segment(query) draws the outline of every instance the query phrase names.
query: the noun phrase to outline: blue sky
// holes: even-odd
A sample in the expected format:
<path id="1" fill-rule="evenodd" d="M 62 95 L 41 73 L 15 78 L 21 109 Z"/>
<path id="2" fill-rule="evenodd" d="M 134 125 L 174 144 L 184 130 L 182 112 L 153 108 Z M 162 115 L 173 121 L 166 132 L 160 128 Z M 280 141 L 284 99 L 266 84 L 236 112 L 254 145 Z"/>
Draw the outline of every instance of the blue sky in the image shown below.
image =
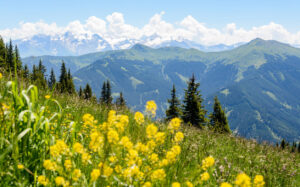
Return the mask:
<path id="1" fill-rule="evenodd" d="M 97 34 L 113 45 L 124 40 L 132 40 L 139 41 L 146 37 L 156 37 L 148 45 L 152 46 L 168 40 L 188 40 L 207 45 L 225 44 L 230 45 L 241 42 L 247 42 L 257 37 L 268 40 L 275 40 L 300 46 L 300 0 L 104 0 L 0 0 L 1 9 L 0 14 L 0 34 L 5 40 L 12 39 L 22 39 L 29 38 L 35 35 L 40 34 L 48 35 L 52 37 L 60 36 L 67 32 L 71 32 L 76 38 L 81 38 Z"/>
<path id="2" fill-rule="evenodd" d="M 59 25 L 65 25 L 71 21 L 76 20 L 84 21 L 91 16 L 95 16 L 100 18 L 104 18 L 109 14 L 116 12 L 122 12 L 127 23 L 139 27 L 143 26 L 156 13 L 165 11 L 164 19 L 169 22 L 174 23 L 181 20 L 187 15 L 191 15 L 200 22 L 204 22 L 208 26 L 216 28 L 221 28 L 228 23 L 234 22 L 240 27 L 248 29 L 254 26 L 266 25 L 272 21 L 282 25 L 291 32 L 295 32 L 300 30 L 300 0 L 104 0 L 106 1 L 98 0 L 0 0 L 1 8 L 0 15 L 0 29 L 12 28 L 17 26 L 21 22 L 35 22 L 41 20 L 50 23 L 55 22 Z"/>

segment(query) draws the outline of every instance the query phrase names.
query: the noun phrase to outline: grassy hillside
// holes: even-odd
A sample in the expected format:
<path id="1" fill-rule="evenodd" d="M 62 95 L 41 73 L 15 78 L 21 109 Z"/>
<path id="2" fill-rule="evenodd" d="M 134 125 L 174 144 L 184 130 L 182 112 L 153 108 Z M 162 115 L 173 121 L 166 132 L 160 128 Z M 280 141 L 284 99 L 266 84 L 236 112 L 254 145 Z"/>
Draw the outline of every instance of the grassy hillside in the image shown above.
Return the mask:
<path id="1" fill-rule="evenodd" d="M 35 86 L 21 85 L 16 82 L 8 82 L 4 76 L 0 81 L 1 125 L 0 138 L 0 186 L 62 186 L 126 186 L 130 185 L 139 186 L 170 186 L 179 183 L 183 186 L 220 186 L 224 181 L 239 187 L 243 182 L 250 185 L 250 181 L 255 186 L 260 186 L 263 182 L 259 176 L 263 175 L 265 186 L 300 186 L 300 154 L 294 153 L 267 145 L 237 137 L 213 133 L 206 129 L 201 130 L 181 124 L 177 120 L 167 124 L 151 120 L 150 114 L 145 113 L 145 118 L 138 116 L 127 110 L 108 109 L 96 103 L 81 100 L 74 96 L 64 95 L 51 95 L 49 91 L 38 90 Z M 184 134 L 183 140 L 180 131 Z"/>

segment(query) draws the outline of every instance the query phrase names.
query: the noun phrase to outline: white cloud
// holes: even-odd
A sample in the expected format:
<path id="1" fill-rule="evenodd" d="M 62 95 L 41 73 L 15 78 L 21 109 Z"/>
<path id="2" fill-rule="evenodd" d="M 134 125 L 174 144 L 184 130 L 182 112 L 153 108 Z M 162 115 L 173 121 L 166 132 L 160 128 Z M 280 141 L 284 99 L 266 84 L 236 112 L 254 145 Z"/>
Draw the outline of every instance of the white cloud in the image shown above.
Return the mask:
<path id="1" fill-rule="evenodd" d="M 42 34 L 52 36 L 58 36 L 68 32 L 72 33 L 76 38 L 87 38 L 94 34 L 98 34 L 106 40 L 112 45 L 118 44 L 125 40 L 130 40 L 133 42 L 143 42 L 148 45 L 157 45 L 164 41 L 173 40 L 190 40 L 205 45 L 227 44 L 229 45 L 241 42 L 247 42 L 258 37 L 269 40 L 271 39 L 276 40 L 294 45 L 300 45 L 300 31 L 296 33 L 291 33 L 281 25 L 273 22 L 266 25 L 257 26 L 247 30 L 239 27 L 234 23 L 230 23 L 226 25 L 221 29 L 211 28 L 200 22 L 190 15 L 187 16 L 178 23 L 170 23 L 163 20 L 163 16 L 166 12 L 162 12 L 154 15 L 144 26 L 140 28 L 126 23 L 122 13 L 115 12 L 105 17 L 107 19 L 101 19 L 94 16 L 89 17 L 84 23 L 77 20 L 71 22 L 67 25 L 63 27 L 59 27 L 54 23 L 49 24 L 42 21 L 32 23 L 28 22 L 19 24 L 19 27 L 16 28 L 0 30 L 0 35 L 4 37 L 7 41 L 9 38 L 16 39 L 26 39 L 38 34 Z"/>

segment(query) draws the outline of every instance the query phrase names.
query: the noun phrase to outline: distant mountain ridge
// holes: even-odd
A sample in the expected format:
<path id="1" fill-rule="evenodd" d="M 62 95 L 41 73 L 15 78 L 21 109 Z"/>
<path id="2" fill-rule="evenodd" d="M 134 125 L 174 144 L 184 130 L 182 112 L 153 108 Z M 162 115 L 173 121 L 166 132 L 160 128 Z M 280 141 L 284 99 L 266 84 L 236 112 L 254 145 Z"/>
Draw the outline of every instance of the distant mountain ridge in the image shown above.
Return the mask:
<path id="1" fill-rule="evenodd" d="M 35 35 L 30 38 L 14 40 L 13 43 L 18 45 L 21 52 L 22 57 L 36 56 L 47 55 L 64 56 L 73 55 L 81 55 L 89 53 L 106 51 L 113 50 L 128 49 L 132 47 L 137 44 L 146 44 L 150 47 L 157 48 L 166 47 L 170 47 L 193 48 L 203 51 L 218 51 L 229 50 L 234 48 L 242 44 L 242 43 L 231 45 L 226 45 L 222 44 L 210 46 L 206 46 L 192 41 L 186 40 L 170 40 L 152 43 L 159 37 L 155 35 L 147 37 L 143 37 L 138 40 L 129 39 L 125 39 L 116 43 L 110 43 L 100 36 L 96 34 L 90 35 L 86 34 L 80 37 L 76 37 L 70 32 L 66 32 L 65 34 L 52 36 L 46 35 Z"/>
<path id="2" fill-rule="evenodd" d="M 300 140 L 300 101 L 299 97 L 300 89 L 300 49 L 275 41 L 267 41 L 260 39 L 255 39 L 248 43 L 227 51 L 217 52 L 204 52 L 194 49 L 187 49 L 176 47 L 151 48 L 145 45 L 137 44 L 130 49 L 94 53 L 75 57 L 58 57 L 48 56 L 25 58 L 23 62 L 30 65 L 37 62 L 41 57 L 47 67 L 54 66 L 57 73 L 62 59 L 66 62 L 67 66 L 71 68 L 74 73 L 74 80 L 77 88 L 88 83 L 92 86 L 94 93 L 99 97 L 102 82 L 109 79 L 112 84 L 113 95 L 116 96 L 118 92 L 122 91 L 129 104 L 133 109 L 142 110 L 144 105 L 147 100 L 153 99 L 157 102 L 159 115 L 162 116 L 167 106 L 166 102 L 170 95 L 171 86 L 175 83 L 180 99 L 184 95 L 183 91 L 186 87 L 186 82 L 193 72 L 200 83 L 201 92 L 205 98 L 205 106 L 210 111 L 213 98 L 216 94 L 225 108 L 232 131 L 244 137 L 275 142 L 284 138 L 289 141 Z"/>

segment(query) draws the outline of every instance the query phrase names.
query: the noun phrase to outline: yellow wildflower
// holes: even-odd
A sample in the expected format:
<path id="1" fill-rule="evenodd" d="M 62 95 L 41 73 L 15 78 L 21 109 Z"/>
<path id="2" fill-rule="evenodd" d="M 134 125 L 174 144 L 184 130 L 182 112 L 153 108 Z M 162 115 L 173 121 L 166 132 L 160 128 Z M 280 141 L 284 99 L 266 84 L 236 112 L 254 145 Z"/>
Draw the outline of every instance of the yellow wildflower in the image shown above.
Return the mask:
<path id="1" fill-rule="evenodd" d="M 146 104 L 146 112 L 152 113 L 150 114 L 154 117 L 156 114 L 157 106 L 154 100 L 150 100 L 152 101 L 148 101 Z"/>
<path id="2" fill-rule="evenodd" d="M 174 141 L 174 142 L 179 143 L 184 139 L 184 134 L 182 132 L 178 132 L 175 134 Z"/>
<path id="3" fill-rule="evenodd" d="M 152 186 L 151 182 L 145 182 L 142 187 L 152 187 Z"/>
<path id="4" fill-rule="evenodd" d="M 82 154 L 84 151 L 83 145 L 79 143 L 75 143 L 73 146 L 73 151 L 77 153 Z"/>
<path id="5" fill-rule="evenodd" d="M 174 133 L 174 131 L 178 130 L 180 127 L 181 121 L 182 120 L 178 118 L 174 118 L 169 122 L 168 129 L 171 130 L 172 133 Z"/>
<path id="6" fill-rule="evenodd" d="M 180 183 L 176 182 L 173 182 L 172 185 L 172 187 L 180 187 L 181 186 Z"/>
<path id="7" fill-rule="evenodd" d="M 125 126 L 127 126 L 129 122 L 129 119 L 127 115 L 119 115 L 118 118 L 120 122 L 121 123 Z"/>
<path id="8" fill-rule="evenodd" d="M 153 181 L 158 180 L 163 180 L 166 176 L 164 169 L 158 169 L 152 172 L 154 173 L 151 174 L 151 178 Z"/>
<path id="9" fill-rule="evenodd" d="M 142 125 L 140 124 L 144 123 L 144 115 L 140 112 L 136 112 L 134 116 L 134 118 L 137 124 Z"/>
<path id="10" fill-rule="evenodd" d="M 206 157 L 203 161 L 202 159 L 202 168 L 203 170 L 207 170 L 209 167 L 213 166 L 215 161 L 213 157 L 209 156 L 210 157 Z"/>
<path id="11" fill-rule="evenodd" d="M 254 179 L 254 187 L 263 187 L 265 185 L 264 178 L 262 175 L 256 175 Z"/>
<path id="12" fill-rule="evenodd" d="M 122 171 L 122 167 L 119 165 L 117 165 L 114 169 L 116 173 L 121 173 Z"/>
<path id="13" fill-rule="evenodd" d="M 97 152 L 100 147 L 102 147 L 104 140 L 103 136 L 100 133 L 96 131 L 92 132 L 90 136 L 91 140 L 89 146 L 89 148 L 95 152 Z"/>
<path id="14" fill-rule="evenodd" d="M 0 74 L 0 78 L 1 80 L 3 76 L 1 72 Z"/>
<path id="15" fill-rule="evenodd" d="M 37 180 L 38 182 L 39 183 L 45 186 L 47 186 L 49 184 L 49 180 L 44 176 L 43 175 L 39 176 Z"/>
<path id="16" fill-rule="evenodd" d="M 114 163 L 117 159 L 117 157 L 115 156 L 111 156 L 107 159 L 112 163 Z"/>
<path id="17" fill-rule="evenodd" d="M 120 141 L 119 144 L 123 146 L 124 148 L 128 149 L 132 149 L 133 145 L 129 138 L 127 136 L 123 136 Z"/>
<path id="18" fill-rule="evenodd" d="M 83 153 L 82 156 L 82 162 L 85 164 L 90 160 L 91 156 L 87 153 Z"/>
<path id="19" fill-rule="evenodd" d="M 61 186 L 65 186 L 65 182 L 66 183 L 64 178 L 59 176 L 55 178 L 55 181 L 56 185 Z"/>
<path id="20" fill-rule="evenodd" d="M 155 135 L 154 139 L 155 138 L 156 143 L 161 144 L 163 144 L 165 140 L 165 133 L 163 132 L 159 132 Z"/>
<path id="21" fill-rule="evenodd" d="M 44 160 L 43 166 L 44 166 L 46 170 L 56 171 L 54 170 L 56 170 L 56 163 L 51 161 L 52 160 Z"/>
<path id="22" fill-rule="evenodd" d="M 249 176 L 244 173 L 240 173 L 240 175 L 239 173 L 236 179 L 235 184 L 240 187 L 251 187 L 251 180 Z"/>
<path id="23" fill-rule="evenodd" d="M 109 130 L 109 132 L 107 134 L 107 138 L 109 143 L 115 144 L 119 141 L 119 137 L 118 133 L 114 130 Z"/>
<path id="24" fill-rule="evenodd" d="M 66 169 L 66 170 L 70 170 L 72 168 L 72 164 L 71 160 L 65 160 L 64 165 Z"/>
<path id="25" fill-rule="evenodd" d="M 203 181 L 207 181 L 210 177 L 209 173 L 207 172 L 203 172 L 205 173 L 201 174 L 201 179 L 199 180 Z"/>
<path id="26" fill-rule="evenodd" d="M 20 164 L 17 165 L 18 169 L 22 170 L 23 168 L 24 170 L 24 165 Z"/>
<path id="27" fill-rule="evenodd" d="M 96 181 L 100 175 L 100 170 L 98 169 L 93 169 L 91 173 L 91 179 L 92 181 Z"/>
<path id="28" fill-rule="evenodd" d="M 156 134 L 158 130 L 158 129 L 153 123 L 149 125 L 148 125 L 146 129 L 146 133 L 148 138 L 153 138 Z"/>
<path id="29" fill-rule="evenodd" d="M 156 153 L 152 153 L 149 158 L 149 159 L 152 163 L 156 163 L 159 159 L 158 155 Z"/>
<path id="30" fill-rule="evenodd" d="M 224 182 L 222 183 L 221 183 L 220 187 L 232 187 L 232 185 L 230 183 Z"/>
<path id="31" fill-rule="evenodd" d="M 81 170 L 79 169 L 75 169 L 72 174 L 72 178 L 74 181 L 78 181 L 81 176 Z"/>
<path id="32" fill-rule="evenodd" d="M 103 175 L 106 177 L 110 177 L 113 172 L 113 169 L 110 167 L 106 165 L 104 165 L 103 171 Z"/>
<path id="33" fill-rule="evenodd" d="M 50 95 L 45 95 L 45 99 L 50 99 Z"/>
<path id="34" fill-rule="evenodd" d="M 194 187 L 194 186 L 191 182 L 187 181 L 185 183 L 187 187 Z"/>

